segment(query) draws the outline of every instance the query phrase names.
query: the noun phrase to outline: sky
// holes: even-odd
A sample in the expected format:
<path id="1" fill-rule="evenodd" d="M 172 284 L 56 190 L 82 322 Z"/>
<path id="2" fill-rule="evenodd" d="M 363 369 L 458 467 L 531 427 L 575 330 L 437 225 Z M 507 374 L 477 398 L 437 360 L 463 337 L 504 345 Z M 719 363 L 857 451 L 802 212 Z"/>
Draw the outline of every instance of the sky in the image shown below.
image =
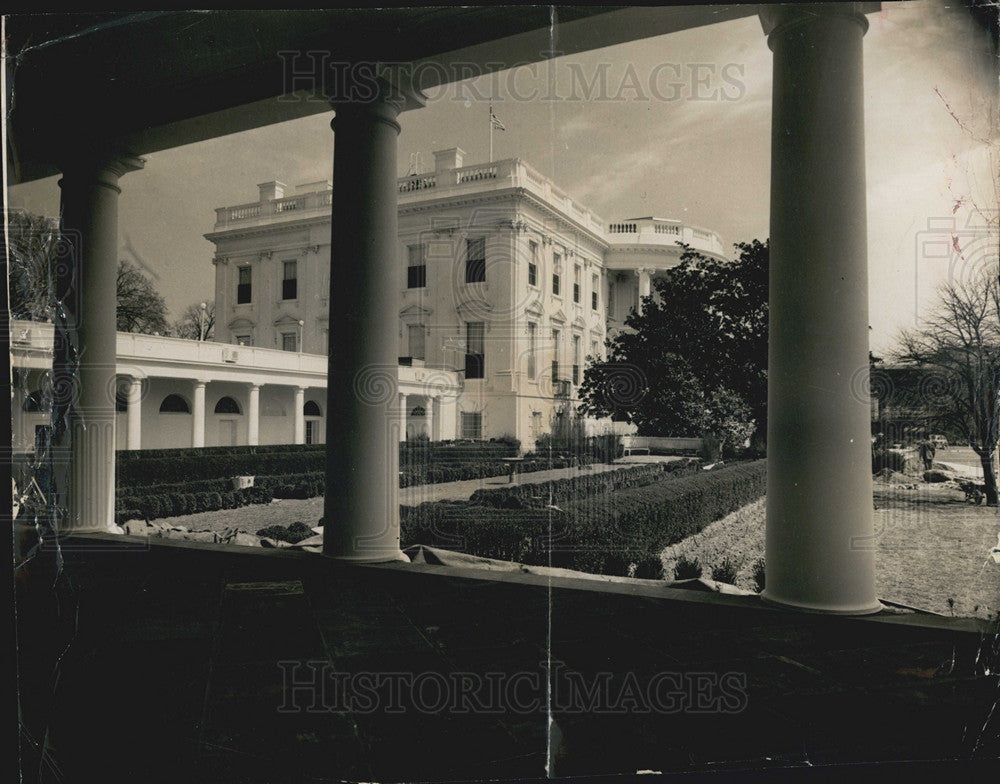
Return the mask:
<path id="1" fill-rule="evenodd" d="M 494 132 L 494 159 L 522 157 L 606 222 L 647 215 L 674 218 L 718 231 L 727 245 L 768 236 L 771 56 L 756 16 L 570 56 L 430 91 L 426 107 L 400 115 L 399 174 L 433 169 L 433 151 L 457 146 L 463 149 L 467 166 L 489 159 L 489 99 L 506 130 Z M 988 155 L 991 111 L 995 111 L 997 74 L 986 54 L 986 39 L 961 10 L 935 0 L 884 4 L 881 13 L 871 15 L 864 46 L 871 345 L 877 354 L 890 353 L 900 329 L 913 325 L 934 299 L 937 285 L 982 263 L 985 242 L 980 209 L 998 201 Z M 150 271 L 174 318 L 188 305 L 213 296 L 213 245 L 202 237 L 213 229 L 215 208 L 258 200 L 256 184 L 277 179 L 290 186 L 331 178 L 334 138 L 331 112 L 148 155 L 145 169 L 122 178 L 119 225 L 122 255 Z M 58 215 L 57 177 L 9 188 L 9 204 L 39 213 Z"/>

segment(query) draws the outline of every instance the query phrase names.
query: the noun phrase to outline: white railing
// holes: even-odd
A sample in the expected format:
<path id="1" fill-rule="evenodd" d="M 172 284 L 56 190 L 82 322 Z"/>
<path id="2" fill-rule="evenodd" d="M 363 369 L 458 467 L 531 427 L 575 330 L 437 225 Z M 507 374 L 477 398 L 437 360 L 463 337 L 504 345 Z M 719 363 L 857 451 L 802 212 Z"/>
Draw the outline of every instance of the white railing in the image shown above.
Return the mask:
<path id="1" fill-rule="evenodd" d="M 614 224 L 610 224 L 609 229 L 609 233 L 613 234 L 628 233 L 637 233 L 637 225 L 633 223 L 616 223 Z"/>
<path id="2" fill-rule="evenodd" d="M 437 181 L 435 175 L 413 175 L 399 180 L 398 189 L 399 193 L 405 193 L 432 188 L 436 187 Z"/>

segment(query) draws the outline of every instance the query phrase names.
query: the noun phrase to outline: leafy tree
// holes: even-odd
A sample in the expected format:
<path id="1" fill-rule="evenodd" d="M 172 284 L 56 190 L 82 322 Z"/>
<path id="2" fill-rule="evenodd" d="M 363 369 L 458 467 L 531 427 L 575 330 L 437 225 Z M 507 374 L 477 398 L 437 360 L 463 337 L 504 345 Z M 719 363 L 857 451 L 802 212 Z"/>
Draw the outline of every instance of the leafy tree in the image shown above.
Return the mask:
<path id="1" fill-rule="evenodd" d="M 201 303 L 193 303 L 186 307 L 179 319 L 175 321 L 172 329 L 174 336 L 194 340 L 212 340 L 214 336 L 215 312 L 215 301 L 207 301 L 203 317 Z"/>
<path id="2" fill-rule="evenodd" d="M 155 289 L 151 281 L 134 265 L 126 260 L 121 260 L 118 267 L 117 282 L 117 329 L 121 331 L 148 334 L 158 333 L 166 334 L 169 330 L 166 318 L 167 309 L 164 299 Z"/>
<path id="3" fill-rule="evenodd" d="M 7 246 L 9 265 L 10 314 L 14 318 L 30 320 L 42 320 L 51 317 L 54 298 L 54 283 L 52 275 L 59 248 L 59 230 L 57 221 L 22 211 L 9 211 L 7 215 Z"/>
<path id="4" fill-rule="evenodd" d="M 756 240 L 736 245 L 740 255 L 734 261 L 711 259 L 685 246 L 680 263 L 654 281 L 656 295 L 644 299 L 642 313 L 633 312 L 626 321 L 627 329 L 607 342 L 608 362 L 589 364 L 580 391 L 580 413 L 634 422 L 643 435 L 699 436 L 710 432 L 731 451 L 753 433 L 761 444 L 766 433 L 768 245 Z"/>
<path id="5" fill-rule="evenodd" d="M 957 279 L 942 287 L 937 305 L 921 326 L 903 332 L 899 340 L 898 361 L 921 373 L 921 380 L 917 387 L 929 420 L 941 429 L 962 433 L 981 460 L 988 505 L 997 505 L 997 479 L 994 472 L 993 455 L 998 443 L 998 395 L 1000 391 L 1000 282 L 995 269 L 986 268 L 967 278 Z"/>

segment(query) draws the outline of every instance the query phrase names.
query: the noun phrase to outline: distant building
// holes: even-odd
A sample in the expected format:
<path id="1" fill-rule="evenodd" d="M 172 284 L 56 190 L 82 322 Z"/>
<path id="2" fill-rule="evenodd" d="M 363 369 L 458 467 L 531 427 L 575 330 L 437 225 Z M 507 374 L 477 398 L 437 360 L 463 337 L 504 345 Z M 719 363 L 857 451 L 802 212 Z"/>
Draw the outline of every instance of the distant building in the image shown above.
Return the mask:
<path id="1" fill-rule="evenodd" d="M 402 434 L 409 439 L 423 434 L 432 439 L 516 437 L 529 450 L 536 439 L 573 419 L 587 361 L 602 359 L 605 341 L 650 292 L 657 273 L 679 263 L 682 242 L 713 258 L 725 256 L 723 241 L 713 232 L 650 216 L 606 224 L 529 165 L 517 158 L 465 167 L 461 149 L 436 151 L 434 171 L 399 179 L 399 258 L 394 270 L 399 282 L 399 386 Z M 119 448 L 154 448 L 235 444 L 318 443 L 325 439 L 326 357 L 330 340 L 355 340 L 358 336 L 329 334 L 331 183 L 319 180 L 289 189 L 280 181 L 260 184 L 256 201 L 216 209 L 216 225 L 205 237 L 215 244 L 215 343 L 119 333 Z M 51 325 L 15 322 L 14 361 L 24 369 L 15 441 L 20 451 L 28 450 L 46 417 L 39 390 L 51 343 Z M 609 421 L 584 420 L 587 433 L 622 427 Z"/>

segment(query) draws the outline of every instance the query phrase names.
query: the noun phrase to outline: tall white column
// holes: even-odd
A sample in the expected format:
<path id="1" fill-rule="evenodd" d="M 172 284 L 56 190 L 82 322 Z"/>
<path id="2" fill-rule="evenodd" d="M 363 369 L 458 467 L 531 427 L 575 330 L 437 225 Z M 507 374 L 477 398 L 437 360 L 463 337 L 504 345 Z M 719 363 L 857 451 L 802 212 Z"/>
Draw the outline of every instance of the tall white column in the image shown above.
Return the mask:
<path id="1" fill-rule="evenodd" d="M 118 260 L 118 180 L 126 173 L 140 169 L 145 162 L 136 157 L 76 151 L 62 168 L 61 191 L 61 235 L 68 249 L 70 262 L 57 271 L 57 295 L 63 307 L 57 315 L 53 371 L 56 396 L 53 419 L 58 465 L 53 479 L 56 503 L 67 512 L 57 523 L 66 531 L 113 530 L 114 521 L 116 425 L 116 287 Z"/>
<path id="2" fill-rule="evenodd" d="M 195 382 L 193 393 L 192 443 L 193 448 L 205 447 L 205 394 L 206 382 L 200 380 Z"/>
<path id="3" fill-rule="evenodd" d="M 831 4 L 764 6 L 760 14 L 773 56 L 772 141 L 771 159 L 767 519 L 766 524 L 766 600 L 799 608 L 834 613 L 863 614 L 880 610 L 875 591 L 869 398 L 864 389 L 868 371 L 868 301 L 862 43 L 868 25 L 856 2 Z"/>
<path id="4" fill-rule="evenodd" d="M 248 445 L 254 446 L 259 445 L 259 403 L 260 385 L 250 385 L 249 389 L 247 410 L 248 436 Z"/>
<path id="5" fill-rule="evenodd" d="M 305 440 L 304 398 L 305 390 L 304 386 L 295 388 L 294 407 L 294 444 L 304 444 Z"/>
<path id="6" fill-rule="evenodd" d="M 637 311 L 640 315 L 643 311 L 643 298 L 649 296 L 651 292 L 651 273 L 649 269 L 641 268 L 636 271 L 638 278 L 638 304 Z"/>
<path id="7" fill-rule="evenodd" d="M 401 443 L 407 440 L 407 397 L 404 393 L 399 393 L 398 398 L 398 439 Z"/>
<path id="8" fill-rule="evenodd" d="M 128 391 L 127 410 L 127 449 L 132 450 L 137 450 L 141 448 L 141 416 L 142 382 L 140 378 L 132 377 Z"/>
<path id="9" fill-rule="evenodd" d="M 434 441 L 435 412 L 435 398 L 429 395 L 425 397 L 426 429 L 427 440 Z"/>
<path id="10" fill-rule="evenodd" d="M 397 226 L 397 139 L 400 128 L 396 119 L 405 104 L 405 95 L 381 79 L 358 87 L 355 102 L 336 103 L 331 267 L 337 271 L 330 282 L 330 345 L 327 396 L 327 492 L 324 497 L 324 554 L 340 558 L 374 562 L 404 558 L 399 548 L 398 436 L 393 432 L 398 416 L 398 323 L 394 315 L 399 307 L 398 273 L 401 256 Z"/>

